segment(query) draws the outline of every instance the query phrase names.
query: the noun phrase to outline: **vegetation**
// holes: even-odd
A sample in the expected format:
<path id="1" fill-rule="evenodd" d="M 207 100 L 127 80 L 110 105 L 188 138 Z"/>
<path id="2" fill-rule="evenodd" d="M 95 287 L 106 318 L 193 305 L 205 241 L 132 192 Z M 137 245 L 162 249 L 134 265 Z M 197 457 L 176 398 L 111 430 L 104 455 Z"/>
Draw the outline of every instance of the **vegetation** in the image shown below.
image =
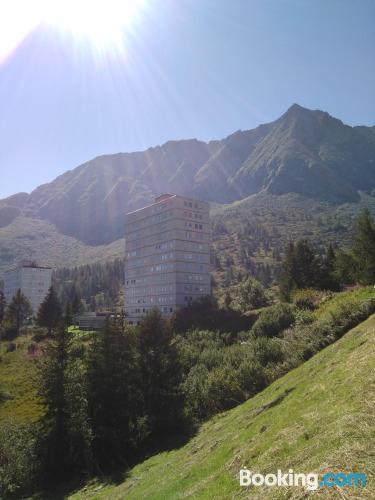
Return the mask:
<path id="1" fill-rule="evenodd" d="M 301 498 L 307 495 L 305 488 L 272 488 L 258 487 L 244 488 L 239 486 L 239 468 L 246 467 L 263 474 L 274 473 L 279 469 L 286 472 L 291 468 L 297 472 L 314 472 L 319 474 L 343 471 L 364 471 L 367 475 L 367 486 L 355 492 L 365 499 L 373 499 L 373 486 L 375 465 L 373 451 L 374 444 L 373 433 L 375 422 L 374 396 L 368 383 L 368 376 L 372 368 L 375 351 L 375 316 L 349 332 L 338 342 L 324 350 L 296 369 L 291 371 L 251 399 L 232 410 L 215 416 L 201 427 L 197 435 L 186 445 L 175 450 L 157 454 L 132 469 L 121 482 L 93 482 L 69 497 L 73 500 L 114 498 L 167 500 L 177 498 L 192 497 L 202 499 L 225 499 L 246 496 L 266 499 L 291 497 Z M 314 498 L 327 498 L 331 493 L 327 487 L 313 492 Z M 342 498 L 352 495 L 348 488 L 339 488 Z M 330 308 L 336 308 L 334 301 L 330 301 Z"/>
<path id="2" fill-rule="evenodd" d="M 21 421 L 12 423 L 14 431 L 30 450 L 23 459 L 8 449 L 9 440 L 1 447 L 3 463 L 20 463 L 13 476 L 5 466 L 4 494 L 30 492 L 30 484 L 44 488 L 51 482 L 55 484 L 89 477 L 95 474 L 114 473 L 118 467 L 126 470 L 145 457 L 173 445 L 195 432 L 204 421 L 253 397 L 275 381 L 307 360 L 375 312 L 375 291 L 373 287 L 361 287 L 342 293 L 322 289 L 329 282 L 333 288 L 340 283 L 337 252 L 330 246 L 321 257 L 307 240 L 301 240 L 288 247 L 282 266 L 284 291 L 293 304 L 279 302 L 275 293 L 271 293 L 253 278 L 244 278 L 240 284 L 228 288 L 223 308 L 213 299 L 206 298 L 178 311 L 169 321 L 163 320 L 158 310 L 152 310 L 138 326 L 124 325 L 121 319 L 108 320 L 104 331 L 84 335 L 67 326 L 71 321 L 71 314 L 79 311 L 83 305 L 74 285 L 65 305 L 68 317 L 61 321 L 62 309 L 52 288 L 38 314 L 39 328 L 19 329 L 14 342 L 2 343 L 4 360 L 26 364 L 34 374 L 36 364 L 38 377 L 28 381 L 35 406 L 39 405 L 26 429 Z M 12 386 L 5 376 L 0 389 L 0 417 L 21 401 L 13 401 Z M 360 217 L 357 235 L 352 248 L 346 252 L 354 259 L 359 248 L 369 248 L 373 232 L 363 231 Z M 371 268 L 366 262 L 374 257 L 370 253 L 362 255 L 362 267 L 354 269 L 359 281 L 362 272 Z M 19 292 L 5 311 L 5 321 L 9 321 L 15 303 L 22 303 Z M 29 483 L 22 480 L 25 468 L 32 479 Z M 372 219 L 364 213 L 368 220 L 364 227 L 372 227 Z M 0 370 L 8 374 L 2 360 Z"/>
<path id="3" fill-rule="evenodd" d="M 3 338 L 12 339 L 20 334 L 20 330 L 26 323 L 32 315 L 32 309 L 31 305 L 29 301 L 21 291 L 19 288 L 6 309 L 3 323 L 2 328 L 3 332 L 2 333 Z"/>
<path id="4" fill-rule="evenodd" d="M 36 320 L 37 324 L 42 327 L 46 327 L 48 331 L 49 336 L 51 335 L 52 329 L 56 328 L 62 320 L 62 310 L 56 293 L 52 286 L 41 305 L 40 305 Z"/>

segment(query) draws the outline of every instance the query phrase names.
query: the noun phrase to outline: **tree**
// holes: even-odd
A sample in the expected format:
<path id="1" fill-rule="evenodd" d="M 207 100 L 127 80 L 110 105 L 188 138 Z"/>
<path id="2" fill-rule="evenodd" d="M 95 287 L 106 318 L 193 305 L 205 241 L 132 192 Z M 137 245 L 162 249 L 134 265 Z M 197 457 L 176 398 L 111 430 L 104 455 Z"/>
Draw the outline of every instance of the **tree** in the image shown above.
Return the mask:
<path id="1" fill-rule="evenodd" d="M 232 300 L 232 298 L 228 290 L 226 290 L 224 297 L 224 306 L 226 309 L 230 309 L 231 304 Z"/>
<path id="2" fill-rule="evenodd" d="M 80 314 L 84 309 L 84 307 L 82 301 L 76 293 L 71 305 L 73 315 Z"/>
<path id="3" fill-rule="evenodd" d="M 65 308 L 65 323 L 67 326 L 68 327 L 72 325 L 73 323 L 73 319 L 72 308 L 70 302 L 67 302 Z"/>
<path id="4" fill-rule="evenodd" d="M 332 245 L 330 244 L 327 251 L 326 255 L 322 261 L 320 273 L 319 286 L 321 289 L 326 290 L 338 291 L 340 288 L 339 284 L 339 280 L 336 271 L 336 254 L 334 250 Z"/>
<path id="5" fill-rule="evenodd" d="M 6 304 L 5 306 L 5 298 L 4 294 L 0 289 L 0 324 L 1 324 L 4 318 Z"/>
<path id="6" fill-rule="evenodd" d="M 49 291 L 43 302 L 40 305 L 37 317 L 37 325 L 48 328 L 48 335 L 51 336 L 52 329 L 56 328 L 62 319 L 62 311 L 61 306 L 53 287 L 50 287 Z"/>
<path id="7" fill-rule="evenodd" d="M 180 386 L 181 382 L 181 368 L 175 344 L 172 330 L 169 323 L 161 317 L 159 309 L 152 309 L 143 319 L 138 327 L 139 345 L 140 380 L 143 397 L 144 413 L 147 417 L 150 431 L 155 438 L 173 430 L 177 430 L 182 421 L 183 398 Z"/>
<path id="8" fill-rule="evenodd" d="M 53 340 L 48 343 L 44 350 L 44 354 L 39 363 L 39 396 L 46 411 L 40 422 L 38 449 L 43 471 L 46 475 L 45 480 L 50 481 L 59 481 L 80 473 L 89 472 L 91 463 L 90 447 L 91 441 L 91 431 L 88 425 L 87 404 L 85 389 L 84 376 L 80 360 L 72 355 L 72 339 L 62 322 L 56 330 Z"/>
<path id="9" fill-rule="evenodd" d="M 16 335 L 19 335 L 20 329 L 25 323 L 27 319 L 31 316 L 33 312 L 30 302 L 24 294 L 18 289 L 7 308 L 5 314 L 5 320 L 8 322 L 9 326 L 15 330 Z"/>
<path id="10" fill-rule="evenodd" d="M 258 281 L 250 277 L 246 280 L 236 287 L 234 303 L 239 311 L 245 312 L 251 309 L 256 309 L 267 305 L 268 301 L 263 287 Z"/>
<path id="11" fill-rule="evenodd" d="M 355 269 L 355 274 L 358 281 L 363 284 L 373 284 L 375 281 L 375 225 L 368 209 L 367 208 L 362 211 L 357 220 L 356 232 L 352 250 L 353 256 L 356 264 Z"/>
<path id="12" fill-rule="evenodd" d="M 295 246 L 293 242 L 289 242 L 286 248 L 285 253 L 285 257 L 282 263 L 281 269 L 280 282 L 280 293 L 283 300 L 289 301 L 293 290 L 297 288 L 296 279 L 297 272 L 297 268 L 295 254 Z"/>
<path id="13" fill-rule="evenodd" d="M 88 361 L 89 413 L 93 431 L 93 452 L 96 466 L 101 470 L 126 464 L 140 442 L 145 438 L 144 421 L 141 414 L 142 410 L 142 398 L 137 360 L 137 339 L 133 332 L 122 329 L 121 322 L 107 320 L 104 331 L 96 334 L 89 352 Z"/>
<path id="14" fill-rule="evenodd" d="M 308 288 L 317 286 L 317 279 L 319 272 L 319 264 L 309 240 L 299 240 L 295 247 L 295 258 L 296 272 L 294 279 L 298 288 Z"/>
<path id="15" fill-rule="evenodd" d="M 320 263 L 316 256 L 312 247 L 308 240 L 300 240 L 295 244 L 291 241 L 286 248 L 284 260 L 282 264 L 280 280 L 280 289 L 281 297 L 285 300 L 289 300 L 292 294 L 295 289 L 308 288 L 319 286 L 319 281 Z"/>

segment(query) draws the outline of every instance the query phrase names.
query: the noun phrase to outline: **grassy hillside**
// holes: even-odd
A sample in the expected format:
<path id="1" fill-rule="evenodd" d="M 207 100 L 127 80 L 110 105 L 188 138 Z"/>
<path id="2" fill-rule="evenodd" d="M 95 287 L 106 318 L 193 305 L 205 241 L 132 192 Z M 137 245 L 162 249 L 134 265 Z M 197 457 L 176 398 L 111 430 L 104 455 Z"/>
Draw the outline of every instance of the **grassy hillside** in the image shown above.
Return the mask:
<path id="1" fill-rule="evenodd" d="M 5 341 L 0 342 L 0 423 L 9 418 L 20 423 L 24 423 L 37 420 L 40 416 L 42 411 L 40 405 L 38 404 L 35 383 L 36 370 L 34 360 L 37 352 L 31 352 L 30 346 L 35 345 L 29 335 L 15 340 L 14 344 L 16 348 L 13 352 L 8 352 L 9 343 Z"/>
<path id="2" fill-rule="evenodd" d="M 375 347 L 375 315 L 347 333 L 344 337 L 274 383 L 261 393 L 235 409 L 217 416 L 202 426 L 197 436 L 182 448 L 154 456 L 130 471 L 124 482 L 117 484 L 91 484 L 70 497 L 75 500 L 88 498 L 143 499 L 163 500 L 185 498 L 214 499 L 245 498 L 305 498 L 307 494 L 303 488 L 240 488 L 238 480 L 239 469 L 245 466 L 256 472 L 270 473 L 291 468 L 296 472 L 314 472 L 343 471 L 364 472 L 368 475 L 366 488 L 359 490 L 355 488 L 323 488 L 314 493 L 315 498 L 346 498 L 355 494 L 357 498 L 374 498 L 375 442 L 373 431 L 375 423 L 374 365 Z"/>

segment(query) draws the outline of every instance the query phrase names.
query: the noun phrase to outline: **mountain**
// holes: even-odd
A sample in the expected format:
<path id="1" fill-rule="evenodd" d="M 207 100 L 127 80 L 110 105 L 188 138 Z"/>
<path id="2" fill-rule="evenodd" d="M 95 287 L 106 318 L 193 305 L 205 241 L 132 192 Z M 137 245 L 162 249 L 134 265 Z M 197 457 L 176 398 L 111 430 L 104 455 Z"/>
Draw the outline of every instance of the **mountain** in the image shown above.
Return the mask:
<path id="1" fill-rule="evenodd" d="M 333 207 L 348 203 L 357 204 L 364 193 L 371 196 L 375 191 L 375 127 L 349 127 L 325 112 L 308 110 L 294 103 L 278 120 L 247 131 L 238 131 L 224 139 L 206 143 L 195 139 L 169 142 L 142 152 L 124 153 L 101 156 L 63 174 L 50 183 L 40 186 L 30 194 L 19 193 L 0 201 L 0 268 L 26 253 L 23 249 L 26 241 L 39 240 L 40 233 L 66 247 L 71 246 L 73 237 L 76 247 L 89 246 L 87 255 L 98 254 L 92 247 L 109 244 L 123 237 L 124 231 L 125 213 L 151 202 L 154 196 L 164 191 L 201 198 L 219 204 L 232 204 L 255 195 L 277 197 L 293 193 L 316 203 L 328 204 Z M 30 243 L 27 249 L 38 255 L 38 248 Z M 28 226 L 40 228 L 36 233 L 29 231 Z"/>

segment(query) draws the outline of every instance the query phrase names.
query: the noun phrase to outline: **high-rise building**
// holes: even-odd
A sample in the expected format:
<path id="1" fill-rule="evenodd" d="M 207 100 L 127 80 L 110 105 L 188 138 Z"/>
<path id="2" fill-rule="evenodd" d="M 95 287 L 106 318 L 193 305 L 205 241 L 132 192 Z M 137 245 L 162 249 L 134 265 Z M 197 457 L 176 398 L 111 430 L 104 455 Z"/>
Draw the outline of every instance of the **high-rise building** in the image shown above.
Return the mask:
<path id="1" fill-rule="evenodd" d="M 200 297 L 210 295 L 211 291 L 210 264 L 210 239 L 209 204 L 202 201 L 170 194 L 165 194 L 155 199 L 155 203 L 127 214 L 126 223 L 125 284 L 125 313 L 129 322 L 136 323 L 153 307 L 158 307 L 164 317 L 170 316 L 178 308 L 184 307 Z"/>
<path id="2" fill-rule="evenodd" d="M 34 314 L 37 314 L 40 305 L 47 294 L 51 284 L 52 268 L 39 266 L 32 262 L 23 263 L 11 270 L 5 272 L 4 279 L 4 293 L 7 304 L 9 304 L 18 289 L 28 298 L 32 306 Z"/>

